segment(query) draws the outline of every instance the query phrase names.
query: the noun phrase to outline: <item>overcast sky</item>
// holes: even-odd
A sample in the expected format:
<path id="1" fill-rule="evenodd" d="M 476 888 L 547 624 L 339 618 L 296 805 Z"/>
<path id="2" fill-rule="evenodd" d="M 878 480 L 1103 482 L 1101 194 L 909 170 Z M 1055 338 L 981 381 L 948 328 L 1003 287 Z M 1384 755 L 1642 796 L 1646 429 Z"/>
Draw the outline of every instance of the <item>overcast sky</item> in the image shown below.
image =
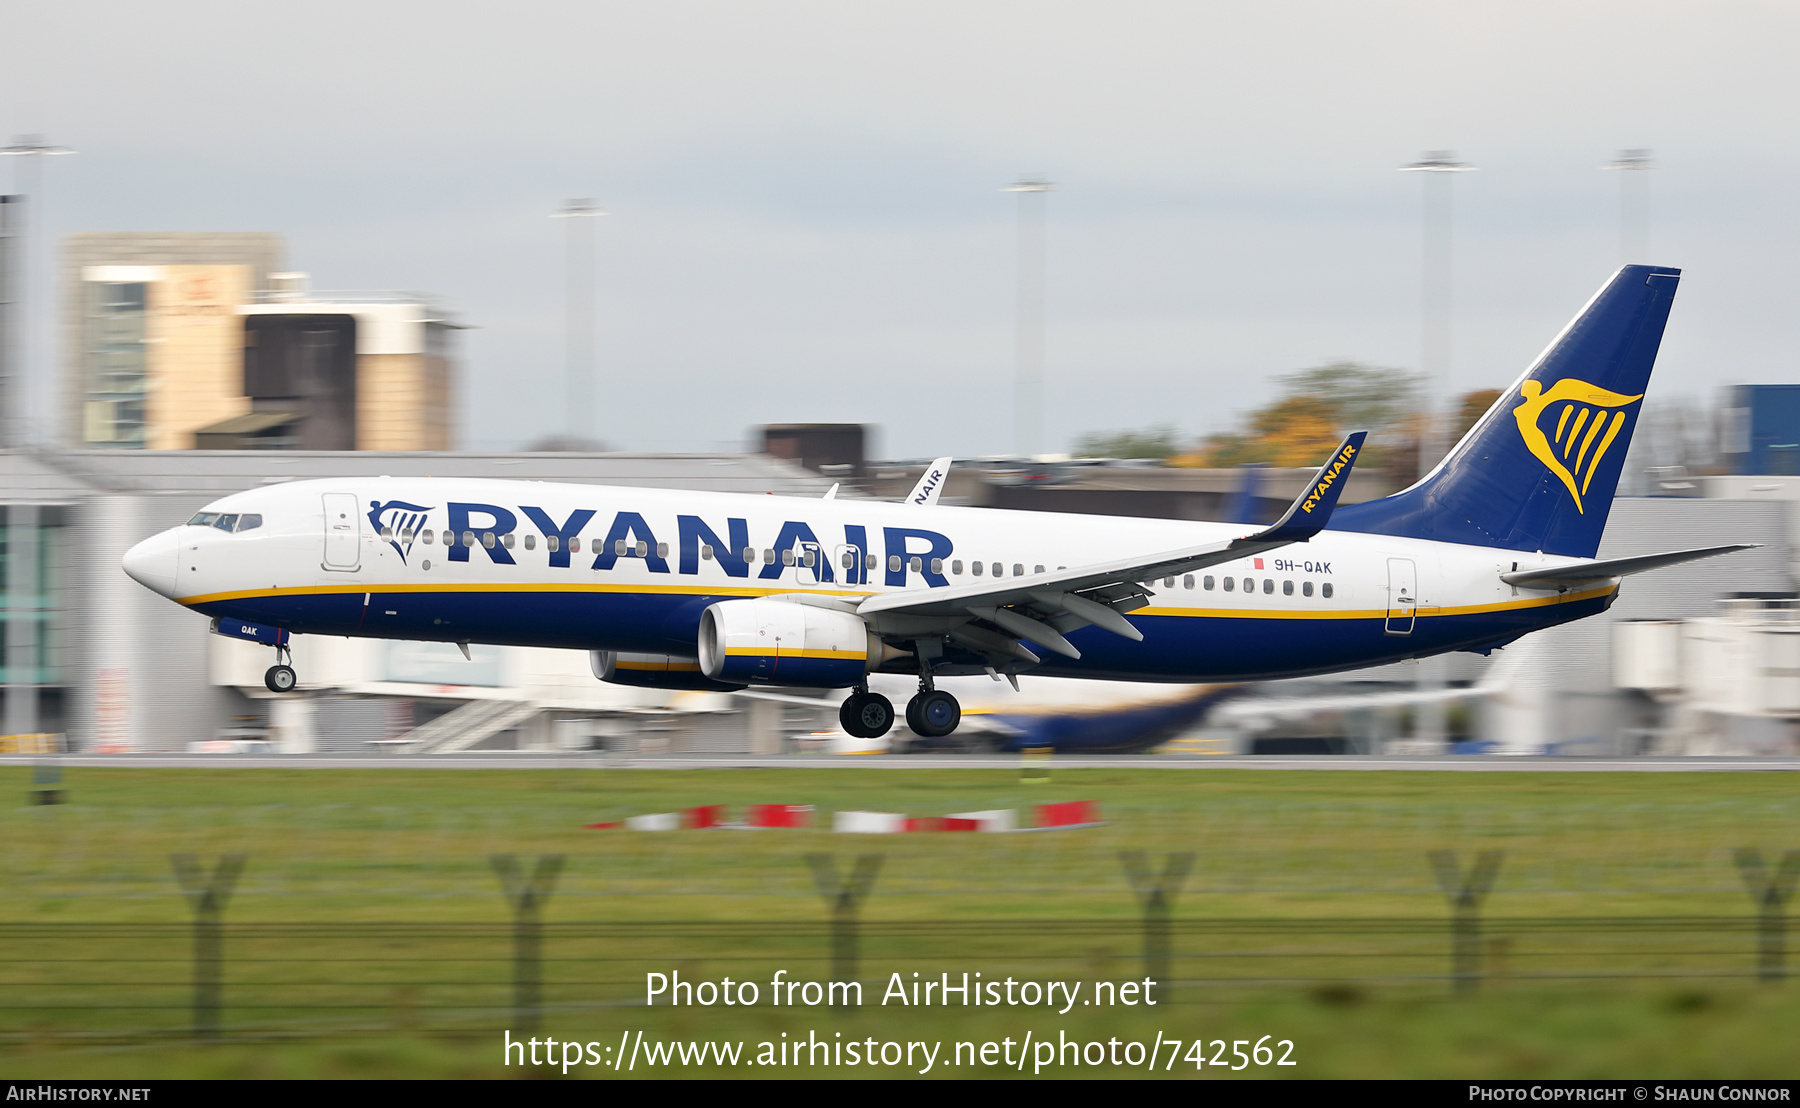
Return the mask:
<path id="1" fill-rule="evenodd" d="M 37 131 L 80 151 L 46 165 L 48 230 L 258 230 L 286 235 L 289 263 L 326 289 L 414 289 L 441 296 L 464 317 L 462 443 L 506 449 L 563 429 L 563 223 L 547 217 L 566 197 L 598 197 L 599 436 L 621 449 L 678 450 L 735 446 L 764 421 L 858 421 L 881 425 L 876 448 L 889 456 L 1000 453 L 1012 447 L 1014 197 L 998 190 L 1022 174 L 1046 173 L 1059 188 L 1048 200 L 1047 445 L 1062 449 L 1080 432 L 1167 423 L 1193 434 L 1221 428 L 1271 394 L 1273 375 L 1338 357 L 1412 368 L 1419 364 L 1420 179 L 1394 170 L 1426 149 L 1452 148 L 1480 169 L 1456 178 L 1455 388 L 1505 385 L 1619 263 L 1618 175 L 1598 169 L 1622 147 L 1654 148 L 1649 259 L 1686 268 L 1651 395 L 1707 395 L 1723 381 L 1796 382 L 1796 109 L 1800 8 L 1790 3 L 969 3 L 307 3 L 1 3 L 0 137 Z"/>

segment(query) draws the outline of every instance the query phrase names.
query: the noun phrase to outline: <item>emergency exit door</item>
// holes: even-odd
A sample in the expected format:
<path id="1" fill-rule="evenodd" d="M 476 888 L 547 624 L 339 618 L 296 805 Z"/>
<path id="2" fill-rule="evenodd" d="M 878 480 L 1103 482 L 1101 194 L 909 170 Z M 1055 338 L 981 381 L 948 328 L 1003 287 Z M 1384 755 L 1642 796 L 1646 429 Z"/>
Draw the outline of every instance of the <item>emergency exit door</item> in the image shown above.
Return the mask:
<path id="1" fill-rule="evenodd" d="M 359 567 L 360 545 L 358 502 L 356 495 L 348 493 L 323 494 L 324 520 L 324 569 L 354 572 Z"/>
<path id="2" fill-rule="evenodd" d="M 1388 600 L 1385 629 L 1386 634 L 1400 636 L 1409 635 L 1413 629 L 1416 616 L 1418 597 L 1416 567 L 1413 559 L 1391 558 L 1387 560 L 1388 572 Z"/>

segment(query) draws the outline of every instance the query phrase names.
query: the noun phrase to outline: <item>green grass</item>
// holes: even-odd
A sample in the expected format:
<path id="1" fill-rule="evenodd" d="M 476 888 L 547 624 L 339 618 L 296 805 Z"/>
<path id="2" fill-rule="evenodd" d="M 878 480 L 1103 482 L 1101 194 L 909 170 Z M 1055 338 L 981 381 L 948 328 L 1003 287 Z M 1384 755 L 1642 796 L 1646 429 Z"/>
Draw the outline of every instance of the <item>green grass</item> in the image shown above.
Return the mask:
<path id="1" fill-rule="evenodd" d="M 501 1076 L 499 1032 L 511 1022 L 511 918 L 488 856 L 566 854 L 566 867 L 543 911 L 545 1028 L 558 1038 L 615 1042 L 621 1032 L 762 1040 L 785 1031 L 922 1039 L 1041 1035 L 1293 1038 L 1301 1076 L 1789 1076 L 1800 985 L 1757 985 L 1752 905 L 1731 859 L 1737 848 L 1800 849 L 1800 781 L 1785 773 L 1581 774 L 1060 770 L 1042 786 L 1001 770 L 67 770 L 64 806 L 28 806 L 30 769 L 0 769 L 4 883 L 0 999 L 0 1076 Z M 1138 907 L 1118 861 L 1119 850 L 1194 851 L 1197 863 L 1174 906 L 1176 975 L 1190 983 L 1159 1010 L 899 1010 L 647 1009 L 637 1006 L 645 972 L 678 969 L 691 978 L 827 977 L 827 913 L 803 857 L 813 851 L 886 856 L 863 915 L 861 974 L 876 991 L 892 970 L 1087 981 L 1143 976 Z M 811 803 L 821 813 L 860 807 L 927 815 L 1068 799 L 1099 800 L 1105 827 L 1038 834 L 849 837 L 818 830 L 646 833 L 583 830 L 587 823 L 700 804 Z M 187 1038 L 192 921 L 168 858 L 244 853 L 249 863 L 226 908 L 224 1042 L 197 1045 Z M 1475 997 L 1450 995 L 1447 909 L 1424 853 L 1505 851 L 1480 946 L 1492 978 Z"/>

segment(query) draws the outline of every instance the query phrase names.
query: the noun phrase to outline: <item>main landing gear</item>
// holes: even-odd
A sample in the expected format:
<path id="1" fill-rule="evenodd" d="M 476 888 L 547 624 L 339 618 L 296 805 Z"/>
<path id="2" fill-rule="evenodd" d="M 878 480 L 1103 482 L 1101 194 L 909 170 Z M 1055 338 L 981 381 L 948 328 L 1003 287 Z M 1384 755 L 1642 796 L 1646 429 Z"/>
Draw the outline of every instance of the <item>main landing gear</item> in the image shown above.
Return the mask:
<path id="1" fill-rule="evenodd" d="M 869 692 L 865 686 L 850 694 L 839 708 L 840 723 L 846 733 L 857 738 L 876 738 L 886 734 L 892 727 L 895 717 L 893 706 L 889 699 L 879 694 Z"/>
<path id="2" fill-rule="evenodd" d="M 265 674 L 265 685 L 271 692 L 284 693 L 293 691 L 297 685 L 297 675 L 291 664 L 291 655 L 285 646 L 278 645 L 276 649 L 277 653 L 277 664 L 269 668 Z"/>

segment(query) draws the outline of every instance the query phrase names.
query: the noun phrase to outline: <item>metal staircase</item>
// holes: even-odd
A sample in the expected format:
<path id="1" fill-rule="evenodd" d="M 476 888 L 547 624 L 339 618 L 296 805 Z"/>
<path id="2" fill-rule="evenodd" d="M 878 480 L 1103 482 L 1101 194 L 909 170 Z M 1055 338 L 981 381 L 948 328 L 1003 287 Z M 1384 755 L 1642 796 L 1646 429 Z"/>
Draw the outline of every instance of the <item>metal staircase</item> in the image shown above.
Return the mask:
<path id="1" fill-rule="evenodd" d="M 480 699 L 472 701 L 414 729 L 403 738 L 408 742 L 404 749 L 410 754 L 437 754 L 452 753 L 469 749 L 494 735 L 527 721 L 539 711 L 538 705 L 529 701 Z"/>

